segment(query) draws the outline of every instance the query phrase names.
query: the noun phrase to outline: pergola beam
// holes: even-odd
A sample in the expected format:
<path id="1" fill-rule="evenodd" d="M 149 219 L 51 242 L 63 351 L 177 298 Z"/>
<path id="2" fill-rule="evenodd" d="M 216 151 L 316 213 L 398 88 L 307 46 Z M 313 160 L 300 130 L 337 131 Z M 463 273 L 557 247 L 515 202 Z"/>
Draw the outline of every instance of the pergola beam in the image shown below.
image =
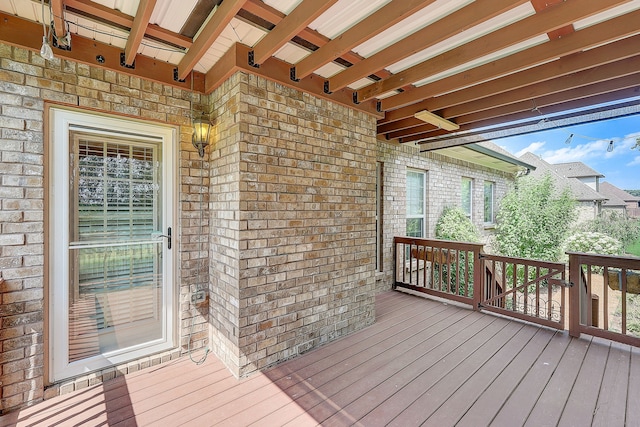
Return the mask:
<path id="1" fill-rule="evenodd" d="M 329 79 L 329 86 L 331 90 L 338 90 L 370 74 L 372 70 L 378 70 L 397 62 L 438 43 L 443 41 L 452 36 L 501 14 L 513 7 L 526 2 L 526 0 L 495 0 L 490 2 L 475 2 L 424 28 L 414 33 L 373 55 L 337 74 Z"/>
<path id="2" fill-rule="evenodd" d="M 317 69 L 339 57 L 370 38 L 380 33 L 421 9 L 436 1 L 434 0 L 405 0 L 399 4 L 392 2 L 381 8 L 341 34 L 311 54 L 300 61 L 295 65 L 296 77 L 301 78 L 307 77 Z"/>
<path id="3" fill-rule="evenodd" d="M 472 85 L 485 81 L 493 80 L 500 76 L 528 68 L 532 74 L 538 69 L 544 70 L 543 65 L 533 68 L 536 64 L 542 64 L 558 57 L 567 57 L 566 63 L 570 63 L 576 58 L 583 60 L 590 57 L 587 53 L 574 55 L 578 52 L 586 51 L 604 43 L 624 38 L 637 33 L 637 23 L 640 18 L 640 11 L 635 11 L 626 15 L 603 22 L 573 33 L 564 38 L 554 40 L 481 66 L 414 89 L 409 94 L 399 94 L 381 101 L 381 109 L 386 112 L 385 117 L 379 124 L 389 123 L 411 117 L 418 111 L 425 109 L 435 110 L 452 105 L 453 98 L 468 93 L 473 100 L 476 89 Z M 602 52 L 602 64 L 615 55 L 623 58 L 633 51 L 633 47 L 629 47 L 631 42 L 621 40 L 596 49 Z M 456 103 L 464 103 L 467 98 L 460 98 Z M 435 98 L 435 94 L 453 92 Z M 512 76 L 524 75 L 520 72 Z"/>
<path id="4" fill-rule="evenodd" d="M 156 3 L 156 0 L 140 0 L 135 18 L 134 18 L 131 30 L 125 46 L 125 64 L 131 66 L 135 59 L 138 50 L 147 28 L 152 13 Z"/>
<path id="5" fill-rule="evenodd" d="M 381 81 L 372 84 L 358 91 L 358 100 L 366 100 L 371 99 L 381 94 L 397 89 L 409 83 L 419 81 L 434 75 L 465 64 L 471 61 L 507 48 L 535 37 L 566 26 L 571 24 L 577 20 L 585 18 L 622 3 L 627 0 L 567 0 L 566 2 L 552 6 L 539 13 L 497 30 L 485 36 L 443 53 Z"/>
<path id="6" fill-rule="evenodd" d="M 189 49 L 178 65 L 178 79 L 185 79 L 193 69 L 197 63 L 203 56 L 229 23 L 242 7 L 246 0 L 224 0 L 221 4 L 210 18 L 194 41 L 192 46 Z"/>
<path id="7" fill-rule="evenodd" d="M 57 39 L 63 38 L 66 34 L 66 29 L 64 21 L 64 0 L 50 0 L 52 16 L 54 28 L 54 32 Z"/>
<path id="8" fill-rule="evenodd" d="M 291 13 L 282 19 L 253 49 L 253 61 L 255 65 L 260 65 L 272 56 L 277 50 L 288 42 L 297 35 L 312 22 L 334 4 L 338 0 L 303 0 Z"/>
<path id="9" fill-rule="evenodd" d="M 129 29 L 133 27 L 134 17 L 94 2 L 90 0 L 64 0 L 67 10 L 76 12 L 80 12 L 81 15 L 87 15 L 90 17 L 94 17 L 104 22 L 109 22 Z M 192 44 L 191 38 L 176 33 L 162 28 L 154 24 L 146 26 L 145 35 L 152 37 L 183 48 L 189 48 Z"/>

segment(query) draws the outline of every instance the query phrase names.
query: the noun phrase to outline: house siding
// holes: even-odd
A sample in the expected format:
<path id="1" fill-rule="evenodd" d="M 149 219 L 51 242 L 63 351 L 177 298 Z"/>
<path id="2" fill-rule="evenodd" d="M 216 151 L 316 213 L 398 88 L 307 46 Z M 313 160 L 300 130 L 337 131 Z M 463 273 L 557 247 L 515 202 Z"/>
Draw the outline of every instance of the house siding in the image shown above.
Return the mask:
<path id="1" fill-rule="evenodd" d="M 211 281 L 213 300 L 211 311 L 214 350 L 236 376 L 244 376 L 371 324 L 374 320 L 375 252 L 375 118 L 359 112 L 249 74 L 237 73 L 211 95 L 223 132 L 212 154 L 212 236 Z"/>
<path id="2" fill-rule="evenodd" d="M 452 158 L 433 152 L 420 153 L 420 147 L 408 144 L 401 144 L 385 141 L 378 141 L 377 150 L 377 160 L 383 164 L 383 223 L 383 269 L 377 276 L 377 292 L 388 290 L 395 280 L 393 276 L 394 258 L 393 237 L 406 235 L 406 172 L 408 168 L 425 171 L 427 176 L 426 193 L 426 238 L 435 238 L 435 226 L 445 207 L 461 207 L 461 179 L 464 177 L 473 179 L 472 196 L 472 221 L 481 233 L 485 243 L 489 243 L 494 230 L 484 224 L 484 181 L 494 182 L 494 213 L 498 209 L 500 201 L 513 185 L 515 178 L 513 174 L 493 169 Z"/>
<path id="3" fill-rule="evenodd" d="M 46 63 L 37 53 L 0 44 L 0 197 L 0 269 L 4 279 L 0 286 L 0 411 L 4 412 L 185 355 L 189 349 L 211 348 L 236 376 L 244 376 L 373 323 L 375 283 L 375 117 L 303 93 L 245 73 L 236 73 L 209 96 L 58 58 Z M 63 105 L 172 124 L 179 128 L 177 235 L 178 347 L 172 350 L 53 384 L 47 382 L 47 235 L 46 220 L 53 195 L 48 195 L 45 117 L 48 105 Z M 216 120 L 216 143 L 201 160 L 191 143 L 190 115 L 192 107 L 207 111 L 212 107 Z M 209 292 L 206 304 L 191 305 L 190 293 L 202 289 Z"/>
<path id="4" fill-rule="evenodd" d="M 62 393 L 83 388 L 111 378 L 174 359 L 185 352 L 192 322 L 191 348 L 202 348 L 208 341 L 208 311 L 190 309 L 189 293 L 208 276 L 208 255 L 200 250 L 193 242 L 207 237 L 208 229 L 206 223 L 204 237 L 196 224 L 200 216 L 199 199 L 202 186 L 208 186 L 208 176 L 202 177 L 200 159 L 191 145 L 190 116 L 191 103 L 197 106 L 208 101 L 206 97 L 183 90 L 102 69 L 57 58 L 46 62 L 35 52 L 0 44 L 0 212 L 0 271 L 3 277 L 0 287 L 0 412 Z M 46 105 L 61 104 L 108 113 L 123 114 L 174 125 L 180 128 L 178 225 L 180 232 L 177 286 L 179 294 L 180 348 L 54 384 L 48 384 L 46 378 L 46 295 L 48 291 L 46 252 L 46 206 L 54 201 L 54 195 L 47 195 L 47 160 L 44 133 Z"/>

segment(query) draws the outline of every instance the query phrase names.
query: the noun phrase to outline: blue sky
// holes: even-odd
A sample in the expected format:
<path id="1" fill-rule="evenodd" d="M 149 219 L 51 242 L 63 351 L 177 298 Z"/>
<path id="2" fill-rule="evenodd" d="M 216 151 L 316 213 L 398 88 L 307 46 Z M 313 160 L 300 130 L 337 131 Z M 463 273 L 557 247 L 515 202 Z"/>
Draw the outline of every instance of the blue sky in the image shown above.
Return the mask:
<path id="1" fill-rule="evenodd" d="M 528 151 L 540 156 L 550 164 L 579 161 L 584 163 L 605 176 L 604 180 L 622 189 L 640 189 L 640 151 L 638 147 L 632 149 L 636 144 L 636 139 L 640 137 L 640 115 L 636 115 L 586 124 L 553 129 L 535 133 L 494 140 L 493 142 L 515 155 L 519 156 Z M 607 152 L 607 147 L 612 139 L 615 146 L 613 152 Z M 574 135 L 570 144 L 564 143 L 572 132 Z"/>

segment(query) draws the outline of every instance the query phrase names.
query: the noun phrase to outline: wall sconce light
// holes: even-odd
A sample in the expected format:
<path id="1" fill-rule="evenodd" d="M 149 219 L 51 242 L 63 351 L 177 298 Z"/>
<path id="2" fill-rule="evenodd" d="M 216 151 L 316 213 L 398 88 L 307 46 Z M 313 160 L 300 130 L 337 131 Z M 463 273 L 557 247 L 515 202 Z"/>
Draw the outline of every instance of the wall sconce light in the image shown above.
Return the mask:
<path id="1" fill-rule="evenodd" d="M 192 141 L 193 145 L 198 151 L 200 157 L 203 158 L 205 149 L 209 144 L 211 133 L 212 125 L 210 115 L 203 112 L 201 115 L 192 119 L 193 132 Z"/>

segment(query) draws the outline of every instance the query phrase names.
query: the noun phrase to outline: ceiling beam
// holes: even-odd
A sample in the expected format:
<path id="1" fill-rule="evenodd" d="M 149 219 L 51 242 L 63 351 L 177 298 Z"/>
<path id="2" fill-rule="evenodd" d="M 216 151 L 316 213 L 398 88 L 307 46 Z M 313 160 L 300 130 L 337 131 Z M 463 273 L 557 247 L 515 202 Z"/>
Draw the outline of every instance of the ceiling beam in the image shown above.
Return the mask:
<path id="1" fill-rule="evenodd" d="M 178 65 L 178 79 L 182 80 L 186 78 L 193 69 L 197 63 L 203 56 L 237 13 L 242 7 L 246 0 L 224 0 L 217 9 L 214 9 L 213 16 L 208 20 L 199 34 L 194 40 L 193 44 L 189 49 Z"/>
<path id="2" fill-rule="evenodd" d="M 326 44 L 296 64 L 295 69 L 296 78 L 305 78 L 317 69 L 339 57 L 370 38 L 382 32 L 421 9 L 436 1 L 434 0 L 405 0 L 398 4 L 394 2 L 389 3 L 330 41 Z"/>
<path id="3" fill-rule="evenodd" d="M 547 114 L 544 107 L 568 101 L 601 94 L 640 85 L 639 73 L 640 56 L 621 61 L 621 64 L 611 64 L 591 70 L 585 71 L 536 85 L 531 97 L 515 100 L 521 94 L 521 90 L 514 91 L 514 102 L 504 105 L 499 105 L 479 111 L 470 112 L 456 117 L 460 124 L 471 124 L 484 121 L 495 117 L 499 117 L 524 111 L 531 111 L 534 107 L 543 114 Z M 623 66 L 632 65 L 636 68 L 628 68 L 626 72 L 621 72 L 619 77 L 607 79 L 601 69 L 614 65 Z"/>
<path id="4" fill-rule="evenodd" d="M 562 3 L 551 7 L 517 22 L 497 30 L 487 35 L 436 56 L 385 79 L 358 90 L 358 100 L 364 101 L 398 88 L 410 83 L 418 81 L 453 68 L 527 40 L 573 23 L 577 20 L 582 19 L 622 3 L 628 0 L 568 0 Z"/>
<path id="5" fill-rule="evenodd" d="M 140 0 L 135 18 L 134 18 L 131 30 L 125 46 L 125 64 L 131 66 L 135 59 L 136 55 L 145 33 L 152 13 L 156 3 L 156 0 Z"/>
<path id="6" fill-rule="evenodd" d="M 303 0 L 292 12 L 281 20 L 253 49 L 253 63 L 259 65 L 271 57 L 277 50 L 288 42 L 334 4 L 338 0 Z"/>
<path id="7" fill-rule="evenodd" d="M 324 79 L 313 75 L 295 82 L 289 78 L 290 64 L 273 57 L 267 60 L 257 68 L 250 65 L 247 60 L 251 48 L 237 42 L 233 47 L 228 50 L 212 69 L 207 72 L 206 76 L 205 93 L 210 93 L 227 80 L 230 76 L 239 71 L 257 75 L 286 86 L 332 102 L 340 104 L 349 108 L 359 110 L 378 118 L 382 118 L 382 113 L 378 112 L 375 101 L 366 102 L 355 105 L 353 103 L 353 91 L 347 89 L 329 94 L 324 93 Z"/>
<path id="8" fill-rule="evenodd" d="M 247 0 L 242 9 L 266 21 L 277 25 L 286 16 L 276 9 L 269 6 L 260 0 Z M 321 47 L 328 43 L 331 40 L 316 31 L 307 27 L 299 33 L 299 37 L 316 46 Z M 340 57 L 351 64 L 356 64 L 364 59 L 353 52 L 347 52 Z M 391 74 L 384 70 L 375 73 L 376 76 L 383 78 L 390 76 Z"/>
<path id="9" fill-rule="evenodd" d="M 539 101 L 544 108 L 545 115 L 553 114 L 616 101 L 640 96 L 640 73 L 596 84 L 592 86 L 578 88 L 536 99 L 536 106 Z M 544 118 L 536 111 L 531 111 L 532 102 L 527 102 L 509 110 L 495 111 L 498 116 L 488 115 L 483 119 L 477 116 L 478 121 L 462 124 L 459 131 L 472 131 L 477 128 L 494 126 L 511 122 L 530 119 L 535 123 Z M 402 143 L 421 141 L 440 136 L 447 137 L 447 132 L 436 131 L 399 138 Z M 557 118 L 552 118 L 547 120 L 553 122 Z"/>
<path id="10" fill-rule="evenodd" d="M 620 64 L 620 60 L 640 54 L 640 35 L 637 35 L 582 52 L 563 57 L 555 61 L 509 75 L 458 91 L 433 98 L 433 109 L 446 111 L 453 116 L 464 114 L 473 102 L 478 102 L 478 106 L 484 100 L 492 99 L 492 103 L 498 101 L 507 104 L 509 97 L 497 97 L 498 94 L 507 93 L 513 94 L 515 90 L 522 88 L 528 91 L 532 91 L 535 84 L 556 79 L 560 77 L 613 63 L 613 65 Z M 617 69 L 605 68 L 611 71 L 611 78 L 617 77 Z"/>
<path id="11" fill-rule="evenodd" d="M 462 31 L 466 30 L 503 13 L 516 6 L 526 2 L 522 0 L 498 0 L 489 2 L 475 2 L 459 10 L 452 13 L 448 16 L 433 23 L 375 54 L 337 74 L 329 79 L 329 86 L 331 90 L 338 90 L 368 75 L 373 71 L 382 69 L 387 66 L 397 62 L 438 43 Z"/>
<path id="12" fill-rule="evenodd" d="M 569 74 L 505 92 L 498 96 L 486 97 L 448 108 L 439 111 L 446 117 L 460 117 L 532 99 L 541 96 L 564 91 L 570 88 L 580 87 L 626 76 L 640 69 L 640 55 L 611 63 Z"/>
<path id="13" fill-rule="evenodd" d="M 191 86 L 191 76 L 184 82 L 175 81 L 173 77 L 174 65 L 141 55 L 136 58 L 136 69 L 127 68 L 120 65 L 121 48 L 103 43 L 74 34 L 73 39 L 73 46 L 72 50 L 54 49 L 54 56 L 70 60 L 101 68 L 112 70 L 124 74 L 139 77 L 174 87 L 190 90 Z M 39 52 L 42 44 L 42 31 L 41 24 L 23 19 L 4 13 L 0 13 L 0 41 L 7 44 L 27 49 L 32 51 Z M 204 74 L 193 72 L 193 91 L 204 92 Z M 99 55 L 104 62 L 98 61 Z"/>
<path id="14" fill-rule="evenodd" d="M 532 98 L 539 95 L 538 90 L 548 94 L 551 87 L 556 87 L 558 91 L 567 90 L 567 84 L 578 86 L 580 79 L 591 78 L 588 84 L 629 74 L 639 66 L 637 60 L 627 61 L 623 60 L 640 54 L 640 34 L 579 53 L 564 57 L 558 60 L 455 92 L 430 99 L 427 103 L 421 105 L 434 111 L 438 111 L 446 118 L 452 118 Z M 397 138 L 427 132 L 429 127 L 418 125 L 410 129 L 406 126 L 406 122 L 413 119 L 408 118 L 383 125 L 389 139 Z"/>
<path id="15" fill-rule="evenodd" d="M 586 50 L 602 44 L 638 33 L 637 23 L 640 19 L 640 9 L 623 16 L 600 23 L 573 33 L 564 38 L 554 40 L 475 68 L 414 89 L 407 96 L 403 93 L 381 100 L 381 110 L 386 111 L 385 118 L 379 124 L 391 122 L 413 116 L 414 113 L 423 109 L 437 109 L 433 103 L 436 95 L 463 89 L 472 91 L 472 85 L 547 62 L 555 58 L 562 57 Z"/>
<path id="16" fill-rule="evenodd" d="M 528 133 L 564 127 L 567 120 L 577 117 L 602 113 L 615 109 L 628 108 L 640 104 L 636 98 L 640 95 L 640 87 L 635 86 L 627 88 L 579 99 L 564 102 L 545 108 L 549 113 L 562 113 L 566 111 L 571 111 L 561 115 L 557 115 L 544 123 L 540 123 L 540 116 L 530 111 L 516 113 L 500 118 L 487 120 L 481 123 L 486 129 L 479 131 L 473 131 L 473 126 L 469 132 L 459 135 L 445 135 L 441 138 L 435 132 L 428 136 L 424 136 L 418 140 L 417 145 L 429 144 L 428 150 L 432 149 L 431 144 L 449 143 L 455 141 L 477 142 L 477 137 L 480 136 L 511 129 L 524 128 L 529 128 L 529 131 L 514 134 Z M 599 119 L 592 119 L 587 121 L 579 121 L 571 124 L 590 123 Z M 414 142 L 407 140 L 414 138 L 402 139 L 401 142 Z M 626 99 L 631 101 L 619 102 Z M 588 106 L 593 108 L 585 110 Z"/>
<path id="17" fill-rule="evenodd" d="M 64 20 L 64 0 L 50 0 L 51 9 L 55 36 L 58 40 L 62 38 L 66 35 L 66 28 Z"/>
<path id="18" fill-rule="evenodd" d="M 495 106 L 485 105 L 481 107 L 474 106 L 477 101 L 473 102 L 468 106 L 469 113 L 457 115 L 455 120 L 463 129 L 471 129 L 486 125 L 487 121 L 497 118 L 524 112 L 539 116 L 542 108 L 543 115 L 547 113 L 545 107 L 555 105 L 568 100 L 575 100 L 603 94 L 640 85 L 639 75 L 637 71 L 640 67 L 640 55 L 614 63 L 584 71 L 506 93 L 499 97 L 489 98 L 485 100 L 496 99 Z M 434 130 L 425 126 L 417 127 L 401 130 L 387 134 L 388 139 L 401 138 L 406 141 L 410 136 L 421 135 Z M 512 102 L 508 104 L 501 100 L 509 98 Z M 612 75 L 611 70 L 616 70 L 616 75 Z M 441 114 L 446 117 L 446 109 Z M 534 112 L 534 106 L 538 108 Z"/>
<path id="19" fill-rule="evenodd" d="M 83 16 L 87 16 L 90 18 L 96 18 L 104 23 L 112 23 L 128 29 L 132 29 L 134 17 L 94 2 L 90 0 L 63 0 L 68 11 L 77 13 Z M 168 30 L 162 28 L 154 24 L 146 26 L 145 35 L 156 39 L 165 41 L 170 44 L 184 48 L 189 48 L 192 44 L 192 40 L 189 38 Z"/>
<path id="20" fill-rule="evenodd" d="M 542 125 L 538 124 L 539 120 L 530 120 L 526 122 L 512 122 L 499 126 L 479 131 L 467 132 L 463 134 L 451 135 L 440 138 L 434 138 L 417 142 L 420 146 L 422 152 L 430 151 L 441 148 L 456 146 L 513 136 L 576 125 L 595 122 L 603 120 L 637 114 L 640 110 L 640 100 L 633 100 L 619 103 L 620 99 L 625 99 L 638 95 L 640 91 L 627 89 L 618 92 L 593 97 L 594 103 L 589 105 L 608 103 L 610 105 L 601 105 L 585 110 L 575 111 L 561 115 L 556 115 L 553 120 Z M 569 101 L 566 106 L 568 109 L 579 108 Z"/>

